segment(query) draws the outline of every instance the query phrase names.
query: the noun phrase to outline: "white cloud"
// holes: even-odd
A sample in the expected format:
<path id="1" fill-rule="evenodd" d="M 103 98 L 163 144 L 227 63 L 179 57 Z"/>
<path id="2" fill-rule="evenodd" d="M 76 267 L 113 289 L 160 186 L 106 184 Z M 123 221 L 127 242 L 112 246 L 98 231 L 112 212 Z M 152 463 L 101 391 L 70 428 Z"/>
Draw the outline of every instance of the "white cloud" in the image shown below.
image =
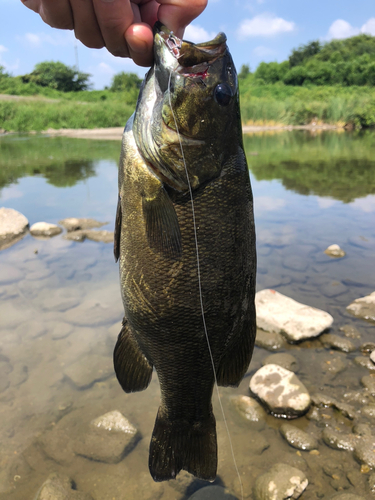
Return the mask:
<path id="1" fill-rule="evenodd" d="M 9 50 L 5 47 L 6 46 L 1 45 L 0 46 L 0 54 L 5 52 Z"/>
<path id="2" fill-rule="evenodd" d="M 216 33 L 212 33 L 207 32 L 204 28 L 198 25 L 189 24 L 187 27 L 183 38 L 194 43 L 197 43 L 209 41 L 216 37 Z"/>
<path id="3" fill-rule="evenodd" d="M 280 198 L 275 198 L 264 196 L 254 197 L 254 207 L 255 205 L 257 211 L 272 211 L 279 210 L 285 206 L 286 205 L 286 201 L 284 199 Z"/>
<path id="4" fill-rule="evenodd" d="M 368 20 L 363 24 L 361 28 L 354 27 L 348 22 L 342 19 L 338 19 L 332 23 L 328 31 L 327 39 L 342 39 L 352 37 L 360 34 L 361 33 L 369 34 L 375 37 L 375 18 L 373 17 Z"/>
<path id="5" fill-rule="evenodd" d="M 370 213 L 375 212 L 375 196 L 373 195 L 369 195 L 365 197 L 357 199 L 352 203 L 349 205 L 355 209 L 357 209 L 367 213 Z"/>
<path id="6" fill-rule="evenodd" d="M 337 201 L 329 198 L 318 197 L 317 200 L 317 201 L 319 208 L 323 209 L 327 209 L 338 203 Z"/>
<path id="7" fill-rule="evenodd" d="M 373 18 L 371 18 L 362 26 L 361 31 L 363 33 L 369 34 L 373 36 L 375 36 L 375 17 Z"/>
<path id="8" fill-rule="evenodd" d="M 272 14 L 264 13 L 254 17 L 251 19 L 245 19 L 240 25 L 237 30 L 237 37 L 240 39 L 244 39 L 249 37 L 264 36 L 272 36 L 287 32 L 291 32 L 295 30 L 296 26 L 294 22 L 287 21 Z"/>
<path id="9" fill-rule="evenodd" d="M 261 58 L 276 55 L 276 51 L 274 51 L 274 50 L 264 46 L 259 46 L 255 48 L 252 51 L 255 56 Z"/>
<path id="10" fill-rule="evenodd" d="M 73 45 L 77 42 L 74 36 L 73 32 L 67 31 L 63 32 L 57 32 L 52 36 L 46 33 L 26 33 L 22 36 L 15 37 L 20 41 L 29 46 L 34 47 L 39 47 L 45 44 L 56 46 L 69 46 Z"/>
<path id="11" fill-rule="evenodd" d="M 115 70 L 109 65 L 104 62 L 101 62 L 97 67 L 98 71 L 103 74 L 112 75 L 115 73 Z"/>

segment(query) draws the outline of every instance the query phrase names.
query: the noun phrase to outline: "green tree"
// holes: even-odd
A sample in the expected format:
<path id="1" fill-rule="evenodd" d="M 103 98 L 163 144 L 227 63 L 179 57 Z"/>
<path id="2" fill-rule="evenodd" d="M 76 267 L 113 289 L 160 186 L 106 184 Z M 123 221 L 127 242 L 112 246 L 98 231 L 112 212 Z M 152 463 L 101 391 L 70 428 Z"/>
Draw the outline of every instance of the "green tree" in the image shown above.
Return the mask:
<path id="1" fill-rule="evenodd" d="M 90 86 L 89 79 L 91 75 L 77 71 L 77 70 L 60 62 L 46 61 L 36 65 L 32 73 L 23 76 L 22 79 L 25 83 L 32 82 L 43 87 L 50 87 L 63 92 L 88 90 Z"/>
<path id="2" fill-rule="evenodd" d="M 114 92 L 137 90 L 137 91 L 141 88 L 142 80 L 134 73 L 121 72 L 113 76 L 111 84 L 110 90 Z"/>
<path id="3" fill-rule="evenodd" d="M 4 66 L 0 65 L 0 79 L 10 77 L 9 73 L 6 72 Z"/>
<path id="4" fill-rule="evenodd" d="M 245 79 L 250 73 L 250 66 L 247 64 L 243 64 L 240 69 L 240 71 L 238 74 L 238 78 L 241 79 Z"/>
<path id="5" fill-rule="evenodd" d="M 291 54 L 289 58 L 289 65 L 291 68 L 302 64 L 305 60 L 310 58 L 317 54 L 321 51 L 322 47 L 319 41 L 313 41 L 305 45 L 301 45 L 298 49 L 294 49 Z"/>
<path id="6" fill-rule="evenodd" d="M 275 62 L 266 63 L 262 61 L 258 67 L 254 74 L 255 78 L 262 81 L 267 84 L 273 84 L 277 82 L 282 81 L 284 77 L 288 70 L 288 62 L 279 63 Z"/>

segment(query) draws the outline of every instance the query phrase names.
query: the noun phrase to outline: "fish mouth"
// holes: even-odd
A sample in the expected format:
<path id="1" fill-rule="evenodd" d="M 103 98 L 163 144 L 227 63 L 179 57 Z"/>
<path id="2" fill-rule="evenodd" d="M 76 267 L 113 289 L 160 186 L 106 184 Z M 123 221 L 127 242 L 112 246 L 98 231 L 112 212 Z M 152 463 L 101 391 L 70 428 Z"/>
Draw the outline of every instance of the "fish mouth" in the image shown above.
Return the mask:
<path id="1" fill-rule="evenodd" d="M 213 39 L 207 42 L 195 44 L 189 41 L 179 38 L 171 31 L 159 22 L 157 22 L 154 27 L 155 37 L 159 37 L 163 44 L 163 48 L 168 51 L 173 58 L 178 63 L 175 71 L 185 77 L 205 77 L 209 66 L 226 52 L 227 48 L 226 42 L 227 38 L 225 34 L 221 32 Z"/>

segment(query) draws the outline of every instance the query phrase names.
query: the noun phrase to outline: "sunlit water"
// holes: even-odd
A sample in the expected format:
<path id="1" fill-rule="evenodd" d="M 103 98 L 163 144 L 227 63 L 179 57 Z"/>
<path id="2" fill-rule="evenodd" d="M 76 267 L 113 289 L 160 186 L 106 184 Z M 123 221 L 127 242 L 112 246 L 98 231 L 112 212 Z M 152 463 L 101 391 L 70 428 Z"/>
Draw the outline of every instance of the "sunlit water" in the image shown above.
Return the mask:
<path id="1" fill-rule="evenodd" d="M 128 395 L 122 392 L 112 370 L 112 354 L 122 315 L 117 266 L 114 261 L 112 245 L 87 241 L 81 243 L 66 241 L 61 235 L 45 241 L 28 236 L 0 254 L 0 500 L 32 499 L 51 472 L 57 472 L 70 477 L 79 491 L 88 493 L 96 500 L 186 499 L 201 484 L 186 486 L 187 482 L 154 483 L 148 473 L 148 448 L 159 401 L 159 389 L 156 373 L 147 391 Z M 335 319 L 331 332 L 343 335 L 338 329 L 345 325 L 354 325 L 362 337 L 354 340 L 357 346 L 375 339 L 374 326 L 348 314 L 345 308 L 353 300 L 375 290 L 375 135 L 356 136 L 328 133 L 313 137 L 309 133 L 288 133 L 272 136 L 247 136 L 245 142 L 254 196 L 257 237 L 258 263 L 257 289 L 272 288 L 299 301 L 328 311 Z M 31 224 L 41 220 L 55 223 L 66 217 L 92 217 L 109 224 L 103 228 L 113 230 L 117 195 L 117 160 L 120 143 L 68 139 L 5 137 L 0 140 L 0 206 L 11 207 L 23 213 Z M 278 432 L 283 420 L 269 416 L 264 430 L 255 429 L 234 412 L 229 399 L 234 394 L 249 395 L 249 378 L 271 352 L 257 347 L 247 375 L 237 389 L 220 389 L 246 498 L 251 498 L 255 479 L 277 461 L 293 465 L 305 472 L 310 484 L 301 499 L 329 498 L 341 488 L 348 492 L 369 496 L 368 478 L 371 471 L 362 470 L 350 452 L 329 449 L 321 440 L 321 424 L 303 417 L 293 423 L 320 439 L 319 454 L 298 451 L 290 447 Z M 319 340 L 283 348 L 298 359 L 300 367 L 297 375 L 311 393 L 323 391 L 360 409 L 363 396 L 371 403 L 375 399 L 364 392 L 360 380 L 369 371 L 352 363 L 360 351 L 349 354 L 324 349 Z M 94 418 L 112 410 L 118 410 L 138 428 L 142 437 L 133 450 L 116 465 L 90 460 L 73 453 L 67 436 L 53 432 L 59 421 L 69 415 L 76 432 Z M 214 400 L 219 446 L 218 484 L 225 485 L 239 496 L 239 489 L 222 416 L 215 396 Z M 328 408 L 326 418 L 349 433 L 354 422 Z M 333 259 L 322 253 L 332 243 L 338 243 L 348 254 L 344 259 Z M 333 463 L 340 467 L 340 480 L 330 477 L 325 466 Z M 338 357 L 346 366 L 336 375 L 329 367 Z M 347 478 L 347 471 L 356 471 L 358 480 L 354 486 Z"/>

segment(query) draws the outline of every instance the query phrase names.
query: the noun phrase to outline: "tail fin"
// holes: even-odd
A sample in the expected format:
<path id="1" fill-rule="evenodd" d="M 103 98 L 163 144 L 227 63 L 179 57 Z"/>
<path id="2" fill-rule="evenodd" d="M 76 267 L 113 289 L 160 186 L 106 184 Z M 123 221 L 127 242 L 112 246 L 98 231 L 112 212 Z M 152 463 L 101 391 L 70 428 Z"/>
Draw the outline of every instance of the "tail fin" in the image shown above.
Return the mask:
<path id="1" fill-rule="evenodd" d="M 151 475 L 155 481 L 162 481 L 172 479 L 183 469 L 201 479 L 212 481 L 216 478 L 217 464 L 217 453 L 216 422 L 213 413 L 204 421 L 196 422 L 192 424 L 185 420 L 172 421 L 163 416 L 162 408 L 159 408 L 151 441 L 150 447 L 149 466 Z"/>

